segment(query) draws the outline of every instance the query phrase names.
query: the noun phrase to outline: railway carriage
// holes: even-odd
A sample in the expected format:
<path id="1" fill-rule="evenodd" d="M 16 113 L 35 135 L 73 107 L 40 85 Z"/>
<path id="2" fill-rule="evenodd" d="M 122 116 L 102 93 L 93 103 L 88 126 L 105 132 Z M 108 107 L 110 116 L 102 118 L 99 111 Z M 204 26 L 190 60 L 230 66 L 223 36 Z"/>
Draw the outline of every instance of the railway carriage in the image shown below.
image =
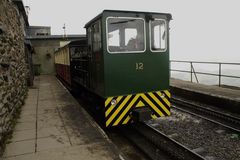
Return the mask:
<path id="1" fill-rule="evenodd" d="M 87 44 L 86 46 L 87 41 L 86 37 L 84 37 L 80 40 L 73 41 L 60 48 L 56 51 L 55 52 L 55 63 L 56 75 L 64 84 L 67 88 L 71 90 L 75 87 L 76 87 L 74 81 L 73 83 L 73 78 L 75 75 L 78 68 L 72 68 L 76 66 L 76 64 L 75 66 L 76 61 L 85 55 L 87 55 Z M 78 76 L 82 75 L 83 74 L 78 74 Z"/>
<path id="2" fill-rule="evenodd" d="M 70 66 L 70 80 L 67 75 L 65 80 L 72 84 L 77 84 L 82 88 L 95 95 L 99 112 L 104 118 L 104 124 L 108 127 L 121 125 L 130 123 L 134 121 L 143 120 L 170 115 L 170 102 L 169 81 L 169 22 L 171 19 L 171 14 L 160 13 L 125 11 L 104 10 L 104 11 L 85 25 L 87 33 L 87 39 L 85 45 L 81 41 L 79 44 L 79 49 L 73 50 L 69 55 L 68 61 Z M 86 52 L 78 53 L 81 48 Z M 59 75 L 59 68 L 56 66 Z"/>

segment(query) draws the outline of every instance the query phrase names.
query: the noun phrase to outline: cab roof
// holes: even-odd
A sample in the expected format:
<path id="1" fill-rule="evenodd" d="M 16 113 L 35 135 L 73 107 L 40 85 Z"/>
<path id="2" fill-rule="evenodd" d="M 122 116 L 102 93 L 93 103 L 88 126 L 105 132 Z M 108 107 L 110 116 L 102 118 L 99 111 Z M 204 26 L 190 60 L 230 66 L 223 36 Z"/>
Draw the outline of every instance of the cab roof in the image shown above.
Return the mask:
<path id="1" fill-rule="evenodd" d="M 94 18 L 87 23 L 86 24 L 84 27 L 86 28 L 88 27 L 94 22 L 102 17 L 103 13 L 107 12 L 111 13 L 109 12 L 114 13 L 133 13 L 144 14 L 148 15 L 150 14 L 154 14 L 165 15 L 166 16 L 168 20 L 172 20 L 172 15 L 170 13 L 166 13 L 152 12 L 136 11 L 132 11 L 116 10 L 103 10 L 103 12 L 102 12 Z"/>

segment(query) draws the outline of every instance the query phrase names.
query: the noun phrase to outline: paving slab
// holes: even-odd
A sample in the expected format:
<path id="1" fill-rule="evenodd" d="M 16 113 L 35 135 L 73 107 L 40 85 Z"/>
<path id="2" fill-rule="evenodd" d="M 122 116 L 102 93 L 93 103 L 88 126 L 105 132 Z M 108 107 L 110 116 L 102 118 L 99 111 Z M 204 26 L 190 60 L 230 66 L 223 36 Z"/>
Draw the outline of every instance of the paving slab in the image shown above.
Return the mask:
<path id="1" fill-rule="evenodd" d="M 62 134 L 66 135 L 66 133 L 63 126 L 62 127 L 54 126 L 52 127 L 38 128 L 37 138 L 38 136 L 38 138 L 49 137 L 54 135 L 58 136 L 59 135 L 64 135 Z"/>
<path id="2" fill-rule="evenodd" d="M 66 147 L 71 146 L 71 144 L 69 140 L 67 135 L 60 134 L 62 135 L 52 135 L 48 137 L 44 138 L 38 138 L 37 141 L 37 151 L 42 151 L 52 149 L 58 148 L 62 148 Z"/>
<path id="3" fill-rule="evenodd" d="M 56 108 L 56 104 L 54 100 L 55 99 L 46 99 L 42 100 L 39 100 L 38 104 L 38 108 L 50 109 L 55 108 Z"/>
<path id="4" fill-rule="evenodd" d="M 26 154 L 34 153 L 35 151 L 35 140 L 26 140 L 24 141 L 14 142 L 7 144 L 7 147 L 4 154 L 4 157 L 9 157 L 21 155 Z"/>
<path id="5" fill-rule="evenodd" d="M 6 157 L 2 160 L 33 160 L 34 158 L 35 157 L 36 157 L 35 153 L 29 153 L 27 154 L 23 154 L 15 156 L 10 156 L 6 158 Z M 37 158 L 34 159 L 39 160 Z"/>
<path id="6" fill-rule="evenodd" d="M 50 75 L 35 77 L 35 87 L 30 88 L 26 102 L 22 109 L 22 112 L 16 126 L 11 143 L 7 144 L 5 152 L 3 156 L 3 160 L 77 160 L 81 159 L 88 160 L 114 160 L 121 159 L 123 160 L 122 155 L 111 142 L 97 124 L 87 113 L 55 77 Z"/>
<path id="7" fill-rule="evenodd" d="M 34 109 L 37 105 L 38 101 L 37 102 L 37 97 L 29 97 L 28 95 L 26 102 L 25 100 L 25 105 L 21 108 L 30 108 L 34 107 Z M 31 100 L 28 100 L 29 99 Z"/>
<path id="8" fill-rule="evenodd" d="M 33 104 L 26 106 L 22 107 L 23 114 L 24 113 L 26 112 L 24 111 L 33 112 L 35 115 L 36 112 L 37 104 Z"/>
<path id="9" fill-rule="evenodd" d="M 36 129 L 36 122 L 34 121 L 29 122 L 31 121 L 27 122 L 20 122 L 16 124 L 15 131 L 22 131 Z"/>
<path id="10" fill-rule="evenodd" d="M 42 114 L 38 115 L 38 129 L 44 128 L 55 127 L 60 127 L 64 125 L 61 120 L 61 119 L 57 113 L 54 113 L 54 115 L 53 113 L 51 117 L 49 114 Z"/>
<path id="11" fill-rule="evenodd" d="M 81 145 L 70 147 L 60 148 L 54 149 L 50 149 L 46 151 L 38 152 L 35 154 L 28 154 L 5 158 L 5 160 L 53 160 L 111 160 L 116 159 L 114 160 L 120 159 L 124 160 L 123 159 L 120 154 L 117 156 L 113 154 L 108 152 L 109 148 L 108 144 L 104 143 L 96 143 L 92 144 L 86 145 Z"/>
<path id="12" fill-rule="evenodd" d="M 26 111 L 24 110 L 28 111 L 31 110 L 36 111 L 37 106 L 37 102 L 36 104 L 25 104 L 22 108 L 23 113 Z"/>
<path id="13" fill-rule="evenodd" d="M 36 117 L 36 109 L 23 109 L 22 112 L 23 110 L 25 111 L 21 113 L 21 115 L 22 117 L 31 115 L 35 115 Z"/>
<path id="14" fill-rule="evenodd" d="M 16 131 L 13 133 L 13 138 L 10 140 L 13 142 L 15 142 L 27 140 L 34 140 L 36 136 L 36 129 L 32 129 L 30 130 Z"/>
<path id="15" fill-rule="evenodd" d="M 36 115 L 23 115 L 25 116 L 21 115 L 20 117 L 21 118 L 16 121 L 22 123 L 27 122 L 32 122 L 36 121 Z M 23 112 L 23 111 L 22 110 L 22 112 Z"/>

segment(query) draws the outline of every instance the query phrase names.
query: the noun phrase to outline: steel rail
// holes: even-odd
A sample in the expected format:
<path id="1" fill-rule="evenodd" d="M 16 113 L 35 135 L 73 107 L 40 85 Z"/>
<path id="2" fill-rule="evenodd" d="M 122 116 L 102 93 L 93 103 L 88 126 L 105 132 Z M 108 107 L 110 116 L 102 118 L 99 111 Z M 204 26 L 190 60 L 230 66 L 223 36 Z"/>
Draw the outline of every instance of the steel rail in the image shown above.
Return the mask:
<path id="1" fill-rule="evenodd" d="M 172 160 L 172 157 L 171 157 L 167 154 L 164 152 L 160 150 L 153 144 L 147 139 L 144 137 L 139 133 L 131 126 L 127 126 L 129 127 L 123 127 L 125 128 L 121 129 L 120 134 L 125 136 L 132 144 L 140 150 L 140 152 L 144 153 L 146 156 L 147 157 L 152 160 L 161 160 L 163 159 L 168 160 Z"/>
<path id="2" fill-rule="evenodd" d="M 148 141 L 149 142 L 155 146 L 155 153 L 150 153 L 153 154 L 150 158 L 156 160 L 160 160 L 159 155 L 160 155 L 159 152 L 162 152 L 167 153 L 168 156 L 174 159 L 185 160 L 204 160 L 205 158 L 189 149 L 185 146 L 174 140 L 160 131 L 156 129 L 150 125 L 145 123 L 137 123 L 133 125 L 130 127 L 136 131 L 134 132 L 140 134 L 142 138 L 140 139 L 147 139 Z M 143 144 L 140 148 L 142 150 L 148 150 L 150 149 L 146 146 L 148 145 Z M 125 136 L 129 137 L 130 134 L 125 130 Z M 148 151 L 143 151 L 146 152 Z"/>
<path id="3" fill-rule="evenodd" d="M 219 125 L 221 125 L 234 131 L 240 133 L 240 117 L 238 117 L 223 113 L 219 111 L 217 111 L 212 108 L 206 107 L 207 106 L 202 106 L 198 104 L 174 97 L 172 97 L 171 102 L 176 105 L 172 107 L 182 111 L 202 118 L 206 120 L 210 121 Z M 180 107 L 177 107 L 178 106 Z"/>

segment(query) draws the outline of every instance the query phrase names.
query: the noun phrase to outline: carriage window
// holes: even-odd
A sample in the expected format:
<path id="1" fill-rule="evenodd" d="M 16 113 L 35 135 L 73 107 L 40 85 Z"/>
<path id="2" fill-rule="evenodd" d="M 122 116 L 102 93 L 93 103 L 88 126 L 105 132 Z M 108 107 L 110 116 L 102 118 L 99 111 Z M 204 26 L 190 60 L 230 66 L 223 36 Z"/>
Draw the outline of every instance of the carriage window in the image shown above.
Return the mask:
<path id="1" fill-rule="evenodd" d="M 139 18 L 108 18 L 107 21 L 107 43 L 108 51 L 111 53 L 129 53 L 144 52 L 145 48 L 145 23 L 143 19 Z"/>
<path id="2" fill-rule="evenodd" d="M 87 55 L 87 51 L 86 53 L 87 49 L 88 48 L 81 46 L 77 47 L 72 47 L 70 48 L 71 58 L 80 58 L 88 56 Z"/>
<path id="3" fill-rule="evenodd" d="M 91 33 L 91 28 L 90 26 L 87 30 L 87 34 L 88 38 L 87 36 L 88 41 L 88 45 L 91 45 L 92 44 L 91 40 L 92 42 Z"/>
<path id="4" fill-rule="evenodd" d="M 167 46 L 167 34 L 166 36 L 167 32 L 166 22 L 167 21 L 158 19 L 150 22 L 151 27 L 150 25 L 151 31 L 151 51 L 155 52 L 164 51 L 166 50 Z"/>
<path id="5" fill-rule="evenodd" d="M 98 22 L 94 24 L 92 29 L 93 31 L 93 50 L 94 52 L 102 50 L 101 49 L 101 26 L 99 20 Z"/>

